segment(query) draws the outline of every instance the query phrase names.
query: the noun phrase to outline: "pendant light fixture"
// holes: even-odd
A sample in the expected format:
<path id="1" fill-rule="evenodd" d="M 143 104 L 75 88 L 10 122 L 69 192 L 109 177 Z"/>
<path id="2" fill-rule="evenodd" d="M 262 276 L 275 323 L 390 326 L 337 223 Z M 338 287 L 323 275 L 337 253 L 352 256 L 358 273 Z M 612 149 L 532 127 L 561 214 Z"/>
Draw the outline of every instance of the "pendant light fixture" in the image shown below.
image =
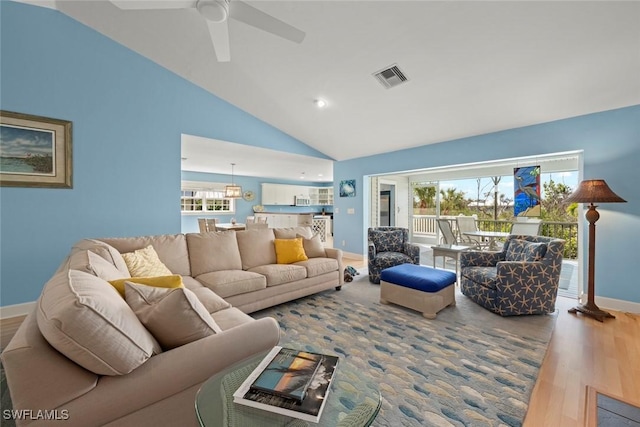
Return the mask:
<path id="1" fill-rule="evenodd" d="M 232 174 L 231 172 L 232 180 L 232 181 L 230 185 L 226 185 L 225 188 L 225 198 L 241 198 L 242 196 L 242 187 L 239 185 L 235 185 L 234 182 L 234 169 L 235 163 L 231 163 L 232 169 Z"/>

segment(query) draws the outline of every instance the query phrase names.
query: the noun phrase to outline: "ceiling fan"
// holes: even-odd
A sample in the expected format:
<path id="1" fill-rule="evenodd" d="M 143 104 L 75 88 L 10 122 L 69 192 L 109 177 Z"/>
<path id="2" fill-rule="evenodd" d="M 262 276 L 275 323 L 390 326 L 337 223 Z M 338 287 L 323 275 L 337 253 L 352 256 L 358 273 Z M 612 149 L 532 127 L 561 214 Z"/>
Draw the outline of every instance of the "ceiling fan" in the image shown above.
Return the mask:
<path id="1" fill-rule="evenodd" d="M 110 0 L 114 5 L 123 10 L 179 9 L 186 9 L 195 8 L 204 18 L 207 24 L 218 62 L 230 62 L 230 50 L 228 26 L 228 17 L 237 20 L 296 43 L 301 43 L 305 36 L 304 32 L 240 0 Z"/>

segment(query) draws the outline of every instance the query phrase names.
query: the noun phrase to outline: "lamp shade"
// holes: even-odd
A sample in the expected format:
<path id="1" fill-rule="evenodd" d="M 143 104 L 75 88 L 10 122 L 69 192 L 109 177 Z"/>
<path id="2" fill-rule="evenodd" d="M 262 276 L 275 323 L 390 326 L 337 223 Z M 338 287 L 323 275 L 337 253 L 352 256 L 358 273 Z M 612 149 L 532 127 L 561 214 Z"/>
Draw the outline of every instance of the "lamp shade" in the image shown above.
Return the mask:
<path id="1" fill-rule="evenodd" d="M 241 198 L 243 194 L 242 187 L 239 185 L 234 184 L 234 169 L 235 163 L 231 163 L 232 168 L 231 177 L 231 184 L 225 186 L 225 198 Z"/>
<path id="2" fill-rule="evenodd" d="M 242 197 L 242 187 L 238 185 L 232 185 L 234 184 L 225 186 L 225 198 L 238 198 Z"/>
<path id="3" fill-rule="evenodd" d="M 571 203 L 604 203 L 627 202 L 612 191 L 604 180 L 583 180 L 578 187 L 565 201 Z"/>

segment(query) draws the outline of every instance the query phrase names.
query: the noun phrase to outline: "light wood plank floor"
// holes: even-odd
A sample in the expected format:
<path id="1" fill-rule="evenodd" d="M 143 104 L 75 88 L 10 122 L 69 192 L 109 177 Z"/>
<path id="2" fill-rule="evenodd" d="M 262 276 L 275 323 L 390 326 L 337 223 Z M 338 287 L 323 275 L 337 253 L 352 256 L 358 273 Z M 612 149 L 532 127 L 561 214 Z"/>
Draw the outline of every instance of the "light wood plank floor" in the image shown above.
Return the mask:
<path id="1" fill-rule="evenodd" d="M 611 312 L 617 317 L 602 323 L 586 317 L 569 314 L 567 310 L 576 304 L 572 299 L 559 297 L 557 304 L 559 312 L 555 328 L 529 404 L 529 409 L 524 423 L 524 427 L 541 427 L 552 426 L 577 427 L 585 425 L 587 386 L 591 386 L 612 397 L 640 406 L 640 316 L 618 312 Z M 0 320 L 1 338 L 1 347 L 5 346 L 20 325 L 22 318 Z M 353 259 L 344 257 L 345 264 L 360 268 L 365 266 L 361 259 Z"/>

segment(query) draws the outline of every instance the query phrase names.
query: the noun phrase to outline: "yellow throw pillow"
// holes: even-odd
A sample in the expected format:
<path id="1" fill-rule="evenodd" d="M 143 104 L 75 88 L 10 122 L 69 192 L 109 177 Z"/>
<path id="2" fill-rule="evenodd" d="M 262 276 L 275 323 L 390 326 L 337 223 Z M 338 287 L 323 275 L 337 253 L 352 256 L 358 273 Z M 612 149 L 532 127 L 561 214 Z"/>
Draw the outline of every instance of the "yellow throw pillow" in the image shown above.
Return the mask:
<path id="1" fill-rule="evenodd" d="M 122 256 L 132 277 L 143 277 L 164 276 L 168 276 L 173 274 L 160 260 L 152 245 L 150 245 L 143 249 L 140 249 L 130 253 L 124 253 Z"/>
<path id="2" fill-rule="evenodd" d="M 120 294 L 124 299 L 125 295 L 125 282 L 129 282 L 146 285 L 148 286 L 162 288 L 179 288 L 184 287 L 181 276 L 179 275 L 172 275 L 168 276 L 142 277 L 133 277 L 108 281 Z"/>
<path id="3" fill-rule="evenodd" d="M 291 264 L 300 261 L 304 261 L 308 259 L 304 250 L 302 238 L 296 238 L 294 239 L 275 239 L 274 241 L 277 263 L 280 264 Z"/>

